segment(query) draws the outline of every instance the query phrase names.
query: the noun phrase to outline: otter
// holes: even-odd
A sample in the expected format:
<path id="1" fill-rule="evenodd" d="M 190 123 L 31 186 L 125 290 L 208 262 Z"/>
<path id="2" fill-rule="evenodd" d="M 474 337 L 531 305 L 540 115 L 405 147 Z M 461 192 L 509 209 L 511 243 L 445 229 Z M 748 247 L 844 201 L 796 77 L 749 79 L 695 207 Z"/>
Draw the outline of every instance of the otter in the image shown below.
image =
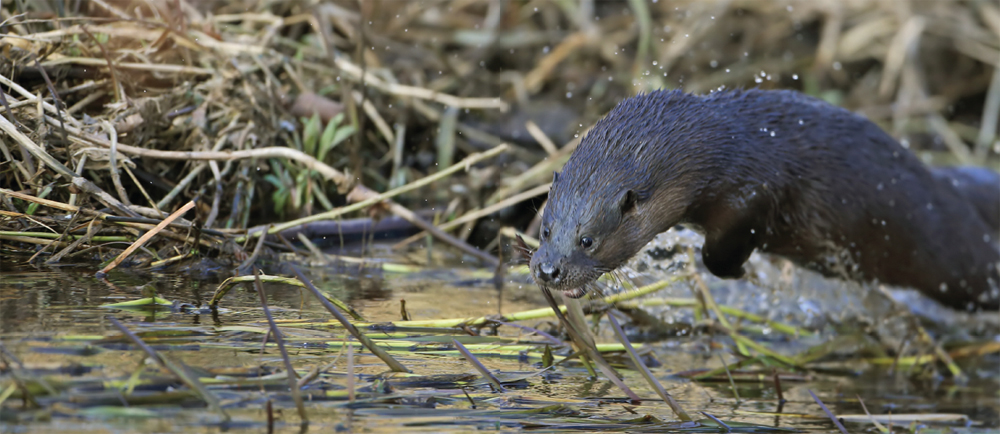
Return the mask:
<path id="1" fill-rule="evenodd" d="M 863 282 L 872 281 L 916 289 L 947 306 L 960 309 L 998 309 L 1000 248 L 1000 175 L 988 169 L 966 167 L 929 169 L 910 151 L 865 117 L 791 90 L 724 90 L 700 96 L 677 91 L 656 91 L 623 100 L 586 135 L 560 173 L 555 173 L 540 230 L 540 245 L 530 260 L 531 275 L 540 286 L 578 297 L 586 292 L 581 288 L 625 263 L 658 234 L 682 223 L 705 234 L 702 259 L 709 272 L 723 278 L 741 278 L 744 263 L 755 249 L 784 257 L 827 276 Z"/>

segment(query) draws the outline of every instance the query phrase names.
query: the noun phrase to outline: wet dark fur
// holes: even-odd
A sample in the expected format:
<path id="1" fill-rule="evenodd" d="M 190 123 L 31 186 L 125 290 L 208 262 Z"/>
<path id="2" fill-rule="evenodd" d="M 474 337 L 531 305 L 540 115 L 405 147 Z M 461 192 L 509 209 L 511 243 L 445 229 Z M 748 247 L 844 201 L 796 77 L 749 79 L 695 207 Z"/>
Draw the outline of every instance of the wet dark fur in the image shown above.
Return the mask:
<path id="1" fill-rule="evenodd" d="M 722 277 L 742 277 L 744 263 L 754 249 L 780 255 L 830 276 L 912 287 L 950 307 L 997 309 L 1000 215 L 1000 176 L 990 170 L 969 168 L 928 169 L 910 152 L 866 118 L 792 91 L 722 91 L 701 97 L 674 91 L 660 91 L 624 100 L 590 131 L 554 182 L 543 218 L 541 244 L 530 263 L 536 282 L 553 290 L 575 289 L 622 265 L 658 234 L 681 222 L 704 232 L 703 262 L 712 273 Z M 582 247 L 583 236 L 593 240 L 589 248 Z"/>

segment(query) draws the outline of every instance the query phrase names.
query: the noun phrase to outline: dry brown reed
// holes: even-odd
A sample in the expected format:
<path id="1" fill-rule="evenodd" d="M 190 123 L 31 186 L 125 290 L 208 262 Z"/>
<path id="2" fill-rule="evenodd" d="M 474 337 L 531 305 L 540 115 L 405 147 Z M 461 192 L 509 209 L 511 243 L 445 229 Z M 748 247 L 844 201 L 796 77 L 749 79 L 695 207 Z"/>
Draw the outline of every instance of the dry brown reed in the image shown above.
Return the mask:
<path id="1" fill-rule="evenodd" d="M 663 87 L 705 92 L 721 87 L 795 88 L 863 113 L 915 146 L 960 162 L 980 164 L 996 156 L 1000 95 L 1000 11 L 995 2 L 686 0 L 649 2 L 580 2 L 430 0 L 413 2 L 381 1 L 123 1 L 86 2 L 5 2 L 0 8 L 0 153 L 0 230 L 58 233 L 57 240 L 0 235 L 7 249 L 54 255 L 74 236 L 128 235 L 136 239 L 188 200 L 196 200 L 195 215 L 170 224 L 133 258 L 141 263 L 191 250 L 243 259 L 245 248 L 232 240 L 259 225 L 318 214 L 430 176 L 461 158 L 509 141 L 511 150 L 458 176 L 436 181 L 367 210 L 372 218 L 392 212 L 490 264 L 495 258 L 466 244 L 475 222 L 490 214 L 512 224 L 527 225 L 546 191 L 545 186 L 590 124 L 624 96 Z M 72 244 L 91 253 L 74 258 L 105 259 L 129 246 L 123 242 L 92 245 L 85 241 Z M 409 208 L 448 211 L 437 228 Z"/>

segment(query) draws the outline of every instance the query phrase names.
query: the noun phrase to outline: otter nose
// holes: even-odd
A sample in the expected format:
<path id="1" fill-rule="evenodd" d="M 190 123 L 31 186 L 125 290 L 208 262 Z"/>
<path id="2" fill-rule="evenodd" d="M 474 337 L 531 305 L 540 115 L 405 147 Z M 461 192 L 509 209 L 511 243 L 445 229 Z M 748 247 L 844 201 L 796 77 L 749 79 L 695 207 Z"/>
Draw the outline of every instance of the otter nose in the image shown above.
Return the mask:
<path id="1" fill-rule="evenodd" d="M 541 263 L 538 269 L 537 276 L 539 279 L 547 283 L 554 283 L 559 281 L 560 272 L 559 268 L 555 267 L 552 263 L 549 262 Z"/>

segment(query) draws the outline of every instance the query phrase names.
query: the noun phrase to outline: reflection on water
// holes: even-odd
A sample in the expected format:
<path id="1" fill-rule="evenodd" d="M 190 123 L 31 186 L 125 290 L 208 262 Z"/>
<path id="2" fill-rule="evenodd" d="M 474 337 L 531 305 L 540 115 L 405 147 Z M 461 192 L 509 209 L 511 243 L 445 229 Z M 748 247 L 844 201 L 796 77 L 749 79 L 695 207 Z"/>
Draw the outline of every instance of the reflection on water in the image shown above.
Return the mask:
<path id="1" fill-rule="evenodd" d="M 33 375 L 65 379 L 91 377 L 98 391 L 107 379 L 127 379 L 146 359 L 129 344 L 102 338 L 119 334 L 104 317 L 112 314 L 169 356 L 202 372 L 263 367 L 266 372 L 279 372 L 284 369 L 275 350 L 259 355 L 262 335 L 238 327 L 262 327 L 263 316 L 256 293 L 243 286 L 228 293 L 216 313 L 203 308 L 225 276 L 197 279 L 178 273 L 131 274 L 118 270 L 105 280 L 94 278 L 94 269 L 85 267 L 44 270 L 20 268 L 7 259 L 0 282 L 0 338 L 6 350 L 19 359 Z M 873 413 L 963 413 L 993 429 L 997 428 L 998 353 L 966 359 L 962 366 L 974 381 L 958 385 L 945 376 L 915 375 L 911 368 L 888 371 L 857 361 L 854 347 L 803 376 L 789 377 L 782 385 L 786 402 L 780 405 L 771 378 L 737 383 L 738 400 L 728 382 L 695 382 L 672 374 L 695 369 L 713 368 L 736 361 L 731 347 L 719 338 L 696 332 L 705 328 L 694 326 L 678 337 L 664 338 L 652 344 L 653 355 L 661 364 L 653 372 L 689 412 L 704 411 L 722 419 L 821 432 L 836 432 L 808 393 L 814 391 L 836 413 L 863 413 L 858 396 Z M 372 389 L 386 369 L 380 361 L 360 350 L 355 357 L 358 390 L 385 396 L 394 382 L 403 398 L 392 405 L 344 407 L 343 400 L 327 400 L 322 393 L 347 390 L 345 355 L 337 348 L 344 336 L 319 326 L 290 326 L 285 329 L 295 364 L 305 369 L 335 361 L 327 376 L 307 389 L 313 429 L 451 432 L 521 426 L 510 418 L 489 425 L 469 415 L 473 409 L 456 386 L 437 386 L 421 392 L 437 396 L 422 398 L 399 377 L 387 382 L 389 389 Z M 348 302 L 372 323 L 399 320 L 401 299 L 413 319 L 466 318 L 527 310 L 543 306 L 538 290 L 516 275 L 505 287 L 502 306 L 490 279 L 461 267 L 404 275 L 343 264 L 308 270 L 319 287 Z M 26 410 L 18 398 L 4 401 L 0 431 L 105 431 L 128 432 L 217 431 L 218 418 L 190 396 L 175 406 L 131 406 L 157 410 L 143 417 L 115 417 L 86 413 L 102 407 L 83 405 L 41 418 Z M 534 409 L 563 402 L 589 417 L 626 420 L 638 417 L 624 409 L 621 392 L 609 382 L 592 380 L 580 367 L 564 366 L 555 371 L 529 377 L 505 394 L 491 394 L 483 384 L 469 388 L 479 408 Z M 242 390 L 222 388 L 218 392 L 234 416 L 234 426 L 262 430 L 267 398 L 276 399 L 281 431 L 298 431 L 293 403 L 279 385 Z M 869 331 L 830 326 L 832 316 L 820 311 L 829 300 L 813 302 L 821 316 L 802 315 L 805 296 L 772 311 L 773 318 L 826 327 L 818 337 L 795 339 L 767 333 L 753 338 L 791 354 L 840 334 Z M 268 283 L 266 291 L 275 317 L 284 320 L 326 321 L 331 316 L 300 288 Z M 435 343 L 424 351 L 410 351 L 399 357 L 417 375 L 476 374 L 462 358 L 433 354 L 446 346 Z M 773 303 L 774 294 L 756 294 L 752 283 L 716 287 L 719 302 L 737 304 L 750 310 Z M 100 305 L 141 298 L 141 286 L 149 284 L 174 304 L 149 312 L 111 310 Z M 482 357 L 489 370 L 535 373 L 539 367 L 521 357 Z M 638 414 L 673 420 L 668 407 L 652 398 L 635 409 Z M 675 308 L 649 312 L 676 323 L 694 323 L 690 309 Z M 626 382 L 642 397 L 656 396 L 635 371 L 623 370 Z M 675 270 L 668 247 L 657 254 L 659 263 L 645 266 L 644 277 L 657 268 Z M 780 276 L 781 267 L 760 268 L 761 283 L 774 282 L 772 272 Z M 0 364 L 0 384 L 11 384 L 11 361 Z M 516 337 L 525 333 L 512 327 L 499 327 L 499 336 Z M 679 283 L 670 295 L 690 297 L 690 287 Z M 548 330 L 547 319 L 522 324 Z M 267 272 L 288 275 L 279 264 Z M 599 339 L 611 341 L 610 334 L 602 327 Z M 869 427 L 849 426 L 854 432 Z M 107 395 L 111 406 L 117 395 Z"/>

